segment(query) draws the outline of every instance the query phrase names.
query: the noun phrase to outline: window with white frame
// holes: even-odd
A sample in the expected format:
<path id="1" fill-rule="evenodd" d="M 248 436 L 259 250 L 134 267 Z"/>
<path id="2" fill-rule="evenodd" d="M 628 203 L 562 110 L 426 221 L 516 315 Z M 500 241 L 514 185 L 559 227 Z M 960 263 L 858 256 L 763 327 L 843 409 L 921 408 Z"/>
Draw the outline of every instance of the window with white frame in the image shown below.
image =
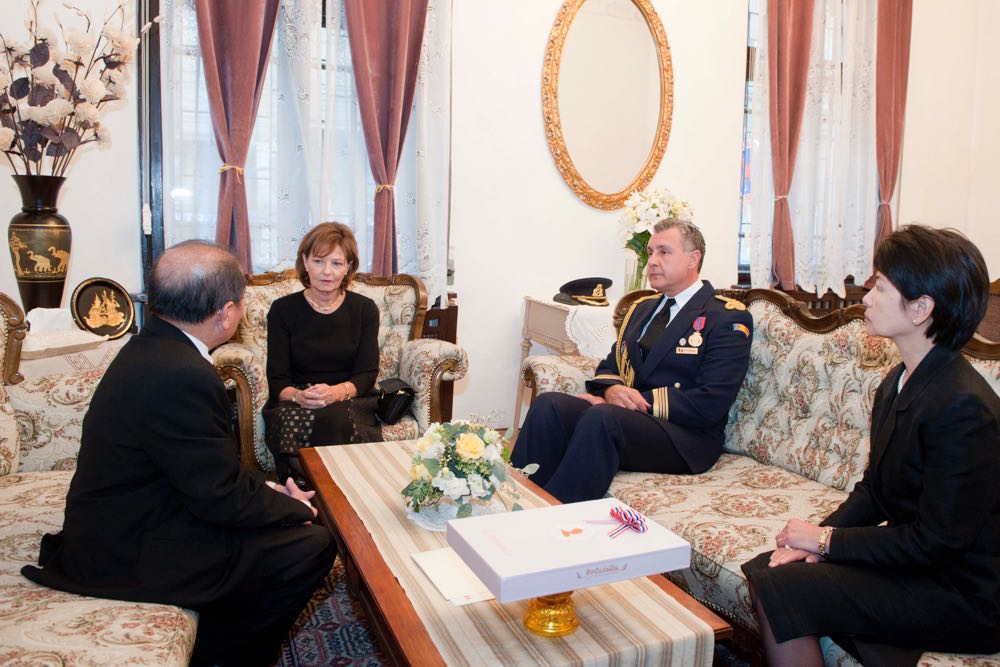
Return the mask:
<path id="1" fill-rule="evenodd" d="M 300 237 L 317 222 L 335 220 L 351 226 L 358 241 L 362 271 L 371 268 L 375 184 L 372 178 L 357 99 L 342 0 L 282 0 L 268 67 L 245 170 L 252 255 L 255 272 L 291 267 Z M 422 278 L 431 302 L 447 303 L 450 166 L 451 30 L 452 0 L 429 0 L 413 104 L 394 185 L 398 271 Z M 160 0 L 161 30 L 160 64 L 163 159 L 163 229 L 165 246 L 187 238 L 214 238 L 221 159 L 215 144 L 199 46 L 194 0 Z"/>

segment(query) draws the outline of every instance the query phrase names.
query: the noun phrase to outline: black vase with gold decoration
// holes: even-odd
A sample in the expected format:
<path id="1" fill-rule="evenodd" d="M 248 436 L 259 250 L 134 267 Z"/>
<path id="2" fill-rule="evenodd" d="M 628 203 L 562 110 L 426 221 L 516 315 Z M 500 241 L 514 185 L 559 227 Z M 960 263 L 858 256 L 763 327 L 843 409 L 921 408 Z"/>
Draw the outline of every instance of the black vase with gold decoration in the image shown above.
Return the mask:
<path id="1" fill-rule="evenodd" d="M 64 177 L 36 175 L 13 175 L 22 197 L 22 210 L 11 218 L 8 233 L 9 248 L 24 311 L 28 312 L 35 307 L 58 308 L 61 304 L 70 256 L 72 234 L 68 221 L 58 213 L 56 205 L 60 189 L 65 181 Z"/>

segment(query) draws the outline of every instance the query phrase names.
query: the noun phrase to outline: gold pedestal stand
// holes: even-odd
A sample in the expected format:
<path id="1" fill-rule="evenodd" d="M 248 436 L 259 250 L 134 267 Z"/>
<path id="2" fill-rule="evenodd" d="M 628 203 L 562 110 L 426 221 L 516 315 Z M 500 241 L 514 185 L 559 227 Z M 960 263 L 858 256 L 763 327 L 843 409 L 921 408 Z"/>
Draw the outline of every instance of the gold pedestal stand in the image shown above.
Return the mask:
<path id="1" fill-rule="evenodd" d="M 577 629 L 579 622 L 571 596 L 573 592 L 567 592 L 544 596 L 530 600 L 528 608 L 523 623 L 529 630 L 536 634 L 548 637 L 557 637 L 569 635 Z"/>

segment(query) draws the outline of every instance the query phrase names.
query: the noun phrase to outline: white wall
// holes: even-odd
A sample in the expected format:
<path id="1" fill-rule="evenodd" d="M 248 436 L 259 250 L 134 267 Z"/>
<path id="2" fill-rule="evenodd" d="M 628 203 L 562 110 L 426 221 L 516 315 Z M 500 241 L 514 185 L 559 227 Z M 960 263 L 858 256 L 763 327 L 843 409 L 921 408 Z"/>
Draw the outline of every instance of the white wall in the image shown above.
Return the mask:
<path id="1" fill-rule="evenodd" d="M 546 144 L 541 111 L 541 71 L 546 42 L 561 0 L 507 0 L 503 2 L 457 1 L 454 8 L 452 179 L 452 240 L 460 308 L 458 340 L 470 355 L 470 375 L 455 388 L 455 417 L 495 413 L 498 425 L 510 425 L 518 370 L 523 295 L 552 296 L 561 284 L 576 277 L 603 276 L 613 279 L 612 302 L 620 295 L 626 255 L 617 242 L 616 213 L 592 209 L 576 198 L 561 179 Z M 746 1 L 697 3 L 680 0 L 655 0 L 655 6 L 664 25 L 672 53 L 675 83 L 673 127 L 665 157 L 651 185 L 669 187 L 690 201 L 708 244 L 703 276 L 720 287 L 736 281 L 739 178 L 747 14 Z"/>
<path id="2" fill-rule="evenodd" d="M 1000 39 L 1000 8 L 994 0 L 922 0 L 914 3 L 905 129 L 898 197 L 898 221 L 953 227 L 963 231 L 982 251 L 994 279 L 1000 275 L 1000 227 L 997 214 L 996 185 L 1000 180 L 1000 127 L 995 120 L 1000 116 Z"/>
<path id="3" fill-rule="evenodd" d="M 469 377 L 456 387 L 455 416 L 500 412 L 496 422 L 506 426 L 511 420 L 520 347 L 522 295 L 552 296 L 563 282 L 581 276 L 602 275 L 613 279 L 612 301 L 620 295 L 626 254 L 617 247 L 616 213 L 595 210 L 578 201 L 559 176 L 545 142 L 540 97 L 542 60 L 548 35 L 562 0 L 456 1 L 454 6 L 452 240 L 460 305 L 459 336 L 472 361 Z M 982 248 L 994 277 L 1000 274 L 1000 225 L 996 225 L 994 183 L 1000 182 L 1000 129 L 993 119 L 1000 117 L 1000 8 L 991 0 L 922 0 L 915 2 L 907 114 L 897 220 L 957 226 Z M 720 2 L 653 0 L 670 40 L 675 76 L 673 128 L 666 155 L 652 185 L 669 187 L 691 201 L 708 243 L 704 276 L 720 287 L 735 280 L 743 84 L 747 0 Z M 81 151 L 69 172 L 59 208 L 73 226 L 74 242 L 66 296 L 79 281 L 95 275 L 113 278 L 133 292 L 141 287 L 135 88 L 133 80 L 126 104 L 105 116 L 113 135 L 112 149 Z M 0 31 L 22 37 L 24 0 L 3 0 Z M 12 180 L 0 175 L 0 212 L 9 218 L 21 205 Z M 0 250 L 0 291 L 18 297 L 8 253 Z M 58 0 L 43 0 L 42 21 L 57 13 L 64 22 L 74 20 Z M 96 15 L 108 10 L 113 0 L 77 0 Z"/>
<path id="4" fill-rule="evenodd" d="M 84 279 L 96 276 L 111 278 L 133 293 L 141 288 L 141 235 L 139 209 L 137 113 L 134 67 L 126 99 L 102 116 L 111 132 L 112 146 L 104 151 L 92 145 L 79 150 L 68 170 L 59 201 L 59 212 L 67 218 L 72 230 L 72 254 L 68 270 L 63 306 L 67 308 L 72 289 Z M 27 34 L 24 25 L 28 0 L 3 0 L 3 11 L 0 15 L 0 34 L 26 42 Z M 0 168 L 0 219 L 7 221 L 20 210 L 21 203 L 17 188 L 11 178 L 8 164 L 6 169 Z M 39 10 L 39 23 L 58 31 L 53 14 L 67 26 L 82 27 L 78 18 L 57 0 L 43 0 Z M 20 302 L 9 252 L 5 246 L 0 252 L 0 291 Z M 101 21 L 116 3 L 112 0 L 75 0 L 77 5 Z M 135 23 L 127 23 L 131 30 Z"/>

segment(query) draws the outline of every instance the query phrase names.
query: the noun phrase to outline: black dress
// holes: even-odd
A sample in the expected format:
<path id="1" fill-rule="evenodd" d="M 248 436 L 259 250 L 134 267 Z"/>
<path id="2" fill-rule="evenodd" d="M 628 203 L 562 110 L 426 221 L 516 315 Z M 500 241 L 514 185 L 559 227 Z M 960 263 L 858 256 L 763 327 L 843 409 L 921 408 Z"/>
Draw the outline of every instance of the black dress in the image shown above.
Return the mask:
<path id="1" fill-rule="evenodd" d="M 837 527 L 830 539 L 828 560 L 817 564 L 797 563 L 768 568 L 769 551 L 742 566 L 779 642 L 806 635 L 830 635 L 865 664 L 916 664 L 922 651 L 993 653 L 1000 648 L 1000 398 L 960 353 L 937 346 L 930 351 L 897 395 L 897 386 L 903 367 L 898 365 L 879 386 L 873 407 L 870 462 L 864 475 L 843 504 L 821 523 Z"/>
<path id="2" fill-rule="evenodd" d="M 379 314 L 376 304 L 367 297 L 348 291 L 341 306 L 329 315 L 317 312 L 307 302 L 302 291 L 274 300 L 268 314 L 267 369 L 269 399 L 263 410 L 265 421 L 265 441 L 275 457 L 279 477 L 286 475 L 287 456 L 300 446 L 325 445 L 378 441 L 382 440 L 380 427 L 375 416 L 377 398 L 371 394 L 378 372 L 379 355 L 378 342 Z M 351 400 L 334 402 L 323 408 L 313 410 L 302 408 L 292 402 L 279 400 L 280 392 L 290 386 L 300 388 L 319 383 L 333 385 L 348 381 L 353 382 L 358 394 Z"/>

